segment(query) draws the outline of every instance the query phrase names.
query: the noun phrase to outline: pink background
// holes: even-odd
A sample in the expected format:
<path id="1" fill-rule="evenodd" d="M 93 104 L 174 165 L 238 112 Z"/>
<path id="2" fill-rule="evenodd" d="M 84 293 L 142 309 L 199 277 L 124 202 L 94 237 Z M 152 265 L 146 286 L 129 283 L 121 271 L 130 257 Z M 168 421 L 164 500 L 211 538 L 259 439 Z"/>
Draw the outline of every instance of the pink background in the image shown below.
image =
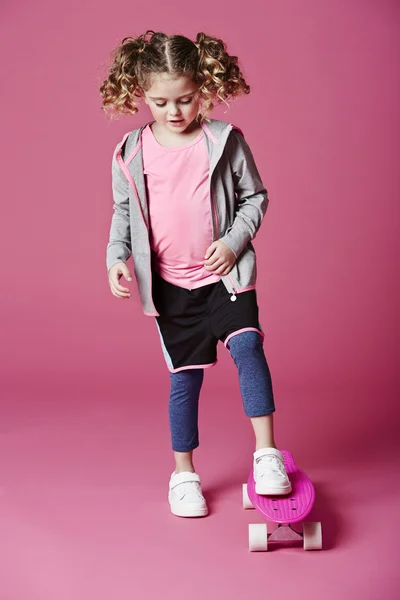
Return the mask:
<path id="1" fill-rule="evenodd" d="M 306 0 L 226 2 L 205 0 L 201 2 L 52 2 L 48 0 L 2 4 L 0 25 L 2 52 L 2 230 L 0 474 L 0 600 L 76 600 L 210 598 L 295 598 L 392 599 L 399 583 L 395 565 L 399 534 L 391 511 L 399 502 L 398 464 L 399 368 L 398 274 L 400 69 L 399 4 L 393 0 Z M 242 408 L 235 367 L 221 345 L 218 365 L 207 373 L 201 400 L 200 442 L 195 461 L 211 511 L 207 519 L 178 519 L 169 513 L 166 484 L 173 468 L 167 417 L 168 377 L 154 321 L 142 314 L 136 293 L 126 302 L 111 295 L 106 277 L 105 254 L 112 211 L 110 155 L 123 134 L 151 118 L 144 106 L 138 115 L 110 123 L 101 111 L 99 91 L 109 53 L 124 36 L 141 34 L 148 28 L 194 37 L 199 30 L 225 39 L 230 53 L 238 55 L 252 94 L 212 113 L 243 128 L 271 198 L 266 218 L 255 244 L 258 253 L 260 310 L 276 402 L 276 436 L 279 447 L 290 449 L 315 484 L 317 499 L 311 518 L 323 522 L 324 552 L 307 553 L 296 547 L 255 554 L 247 551 L 247 525 L 262 519 L 241 509 L 241 482 L 246 480 L 253 452 L 253 434 Z"/>

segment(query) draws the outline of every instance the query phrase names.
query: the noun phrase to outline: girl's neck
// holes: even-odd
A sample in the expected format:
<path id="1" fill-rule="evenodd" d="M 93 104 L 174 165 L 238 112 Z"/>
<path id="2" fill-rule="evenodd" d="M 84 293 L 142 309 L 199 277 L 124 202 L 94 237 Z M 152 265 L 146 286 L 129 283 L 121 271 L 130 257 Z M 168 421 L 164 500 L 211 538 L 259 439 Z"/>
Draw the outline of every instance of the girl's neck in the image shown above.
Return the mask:
<path id="1" fill-rule="evenodd" d="M 194 140 L 198 136 L 200 131 L 202 128 L 198 122 L 194 120 L 186 130 L 182 132 L 176 133 L 170 131 L 165 127 L 155 121 L 151 122 L 150 125 L 154 136 L 161 145 L 169 147 L 177 147 L 181 145 L 184 145 Z"/>

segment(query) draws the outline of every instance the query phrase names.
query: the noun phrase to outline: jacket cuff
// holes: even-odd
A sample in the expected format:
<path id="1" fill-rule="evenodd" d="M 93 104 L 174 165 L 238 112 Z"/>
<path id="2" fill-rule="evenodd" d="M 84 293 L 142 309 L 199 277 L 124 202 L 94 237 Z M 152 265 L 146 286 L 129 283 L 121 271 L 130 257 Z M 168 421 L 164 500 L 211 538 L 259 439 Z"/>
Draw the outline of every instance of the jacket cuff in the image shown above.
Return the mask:
<path id="1" fill-rule="evenodd" d="M 106 267 L 108 273 L 112 266 L 113 266 L 119 262 L 124 262 L 126 265 L 126 262 L 130 256 L 131 252 L 129 248 L 122 244 L 113 243 L 107 248 L 106 257 Z"/>
<path id="2" fill-rule="evenodd" d="M 226 244 L 232 251 L 237 259 L 241 253 L 247 245 L 252 238 L 252 237 L 246 226 L 240 222 L 235 223 L 235 227 L 228 231 L 229 232 L 222 237 L 218 239 Z"/>

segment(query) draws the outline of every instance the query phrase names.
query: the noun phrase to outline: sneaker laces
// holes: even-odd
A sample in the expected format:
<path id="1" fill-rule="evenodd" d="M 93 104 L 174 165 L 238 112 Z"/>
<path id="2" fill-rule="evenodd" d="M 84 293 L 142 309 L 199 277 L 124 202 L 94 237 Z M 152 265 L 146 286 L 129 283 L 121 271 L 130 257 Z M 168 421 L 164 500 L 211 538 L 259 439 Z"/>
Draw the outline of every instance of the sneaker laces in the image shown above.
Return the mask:
<path id="1" fill-rule="evenodd" d="M 287 476 L 283 461 L 279 457 L 275 455 L 264 455 L 256 459 L 256 463 L 260 470 L 260 477 L 262 477 L 267 473 L 272 471 L 285 479 Z"/>

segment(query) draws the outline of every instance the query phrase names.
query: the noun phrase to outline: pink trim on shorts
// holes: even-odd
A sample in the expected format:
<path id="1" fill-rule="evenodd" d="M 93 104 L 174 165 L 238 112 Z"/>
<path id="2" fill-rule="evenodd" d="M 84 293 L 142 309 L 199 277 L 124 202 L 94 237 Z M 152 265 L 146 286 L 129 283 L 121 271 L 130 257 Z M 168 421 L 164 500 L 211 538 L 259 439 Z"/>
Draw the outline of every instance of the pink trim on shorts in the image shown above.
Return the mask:
<path id="1" fill-rule="evenodd" d="M 186 366 L 175 369 L 170 369 L 168 370 L 172 373 L 176 373 L 180 371 L 191 369 L 199 369 L 210 368 L 214 366 L 215 366 L 218 361 L 218 359 L 213 363 L 212 364 L 196 365 Z"/>
<path id="2" fill-rule="evenodd" d="M 263 332 L 256 328 L 250 327 L 248 328 L 243 328 L 234 332 L 230 334 L 229 334 L 224 343 L 225 347 L 227 347 L 227 345 L 230 339 L 234 336 L 247 331 L 254 331 L 258 333 L 259 333 L 262 338 L 262 341 L 264 341 L 265 335 Z"/>

